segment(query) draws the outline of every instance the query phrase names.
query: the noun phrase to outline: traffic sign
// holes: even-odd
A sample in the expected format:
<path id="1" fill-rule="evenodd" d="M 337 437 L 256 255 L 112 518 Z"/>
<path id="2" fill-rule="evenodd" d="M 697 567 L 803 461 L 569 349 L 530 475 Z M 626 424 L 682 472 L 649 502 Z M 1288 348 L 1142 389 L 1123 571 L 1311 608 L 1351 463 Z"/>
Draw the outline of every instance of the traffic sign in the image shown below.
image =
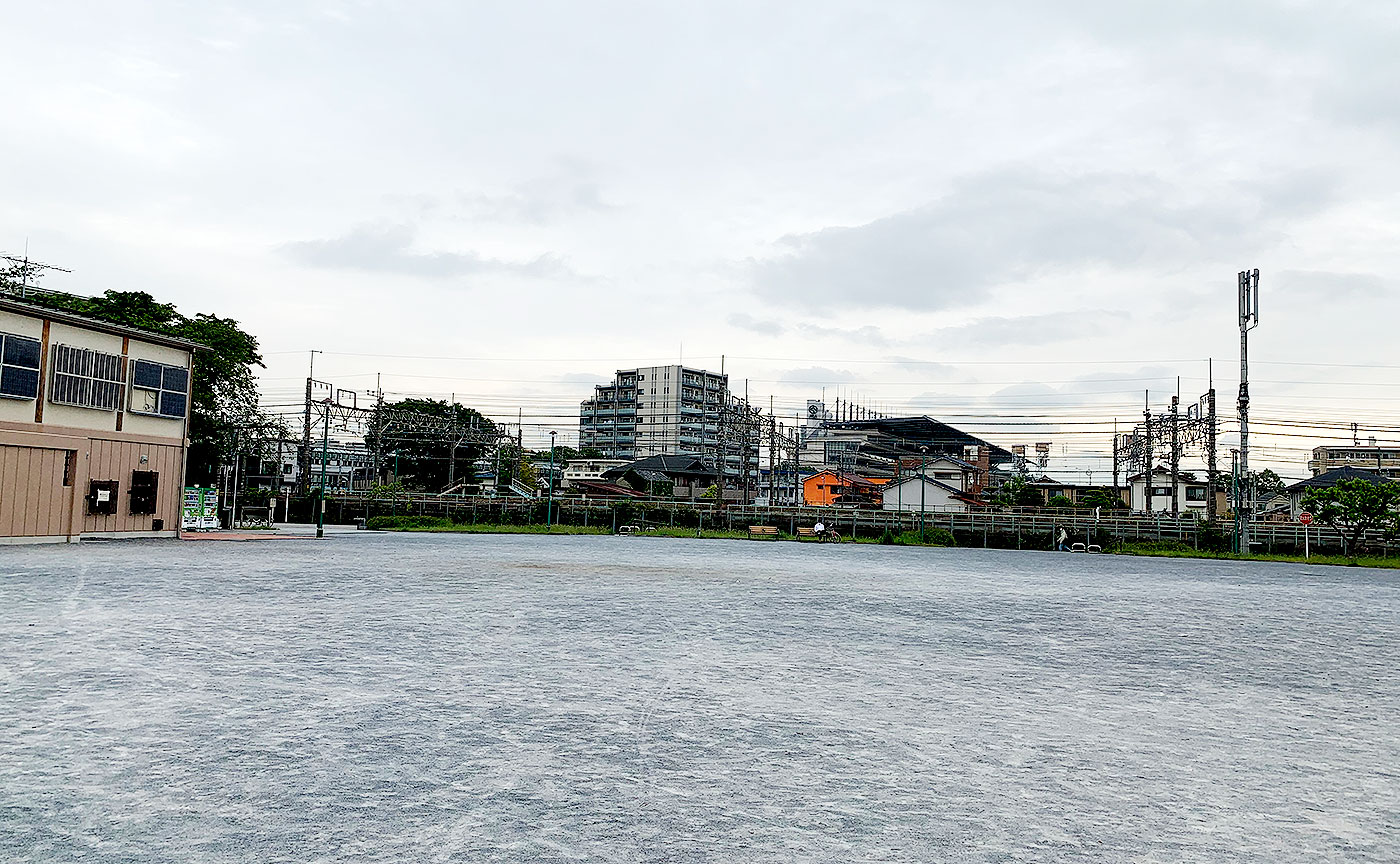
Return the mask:
<path id="1" fill-rule="evenodd" d="M 1300 523 L 1305 526 L 1309 525 L 1312 521 L 1313 517 L 1311 513 L 1307 511 L 1301 511 L 1298 517 Z"/>

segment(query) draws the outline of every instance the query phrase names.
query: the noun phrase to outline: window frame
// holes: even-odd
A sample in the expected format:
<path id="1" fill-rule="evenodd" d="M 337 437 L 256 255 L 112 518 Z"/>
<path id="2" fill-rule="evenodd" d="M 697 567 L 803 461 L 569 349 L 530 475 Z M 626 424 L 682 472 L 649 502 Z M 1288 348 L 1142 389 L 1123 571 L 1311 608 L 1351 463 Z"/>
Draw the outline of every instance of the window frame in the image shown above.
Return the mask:
<path id="1" fill-rule="evenodd" d="M 122 410 L 126 389 L 126 370 L 125 355 L 80 346 L 58 343 L 50 346 L 50 375 L 48 401 L 54 404 L 115 413 Z M 81 385 L 76 396 L 59 395 L 60 387 L 74 383 Z M 108 366 L 116 377 L 98 376 L 100 366 Z M 97 401 L 98 392 L 111 393 L 111 403 Z M 60 364 L 70 368 L 60 369 Z"/>
<path id="2" fill-rule="evenodd" d="M 0 398 L 25 401 L 37 399 L 41 393 L 40 379 L 42 375 L 43 359 L 42 339 L 7 332 L 0 332 L 0 383 L 4 383 L 5 371 L 10 368 L 34 373 L 33 394 L 27 396 L 0 391 Z M 35 366 L 31 367 L 5 362 L 5 350 L 10 340 L 17 340 L 34 344 L 37 361 Z"/>
<path id="3" fill-rule="evenodd" d="M 173 420 L 183 420 L 188 416 L 191 385 L 191 375 L 188 367 L 135 357 L 129 357 L 129 394 L 127 400 L 127 411 L 133 414 Z M 138 363 L 158 367 L 160 375 L 160 387 L 157 388 L 137 383 L 136 367 Z M 155 393 L 157 410 L 149 411 L 135 407 L 135 397 L 138 390 L 144 393 Z M 183 398 L 183 408 L 180 414 L 172 414 L 162 411 L 166 394 L 174 394 Z M 165 388 L 166 375 L 167 370 L 176 370 L 184 376 L 184 391 Z"/>

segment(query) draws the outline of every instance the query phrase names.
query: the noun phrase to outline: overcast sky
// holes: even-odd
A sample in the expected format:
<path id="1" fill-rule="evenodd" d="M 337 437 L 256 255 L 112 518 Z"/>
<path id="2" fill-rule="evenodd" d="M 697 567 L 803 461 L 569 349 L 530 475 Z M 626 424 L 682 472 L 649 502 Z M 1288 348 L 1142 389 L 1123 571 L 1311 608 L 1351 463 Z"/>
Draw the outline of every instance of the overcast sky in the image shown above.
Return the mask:
<path id="1" fill-rule="evenodd" d="M 299 400 L 309 349 L 318 348 L 317 376 L 363 390 L 382 372 L 388 394 L 450 394 L 500 416 L 524 409 L 528 434 L 575 433 L 577 402 L 616 368 L 678 360 L 726 371 L 759 402 L 791 412 L 808 396 L 855 396 L 889 412 L 944 415 L 1007 444 L 1052 439 L 1059 473 L 1097 465 L 1080 457 L 1105 445 L 1079 428 L 978 427 L 976 418 L 1037 414 L 1059 419 L 1140 419 L 1144 387 L 1161 409 L 1179 374 L 1187 402 L 1206 388 L 1206 358 L 1214 357 L 1222 411 L 1231 411 L 1238 374 L 1235 272 L 1262 269 L 1262 324 L 1251 337 L 1257 416 L 1400 427 L 1400 381 L 1394 368 L 1400 309 L 1400 3 L 1021 2 L 394 3 L 281 1 L 262 3 L 9 3 L 3 11 L 0 249 L 72 269 L 46 284 L 77 293 L 142 288 L 183 308 L 234 317 L 262 340 L 269 404 Z M 1304 476 L 1302 450 L 1341 432 L 1277 426 L 1259 455 L 1286 475 Z"/>

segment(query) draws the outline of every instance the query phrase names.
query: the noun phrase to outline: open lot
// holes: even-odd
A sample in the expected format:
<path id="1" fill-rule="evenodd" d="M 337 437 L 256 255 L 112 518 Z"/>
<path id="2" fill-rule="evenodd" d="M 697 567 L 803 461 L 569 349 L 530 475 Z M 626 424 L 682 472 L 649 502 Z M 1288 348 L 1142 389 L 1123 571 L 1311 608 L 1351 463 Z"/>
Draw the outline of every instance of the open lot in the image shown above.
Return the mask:
<path id="1" fill-rule="evenodd" d="M 0 550 L 0 859 L 13 862 L 604 861 L 1393 861 L 1400 858 L 1400 583 L 1392 571 L 1013 552 L 635 538 L 360 534 L 296 543 L 117 542 Z"/>

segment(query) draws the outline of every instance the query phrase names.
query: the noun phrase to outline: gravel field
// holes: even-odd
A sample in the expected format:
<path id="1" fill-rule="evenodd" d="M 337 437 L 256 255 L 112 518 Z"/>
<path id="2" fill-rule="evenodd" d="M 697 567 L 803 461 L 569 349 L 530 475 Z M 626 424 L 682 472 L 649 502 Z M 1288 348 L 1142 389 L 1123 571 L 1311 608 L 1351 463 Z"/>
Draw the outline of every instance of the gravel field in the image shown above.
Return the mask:
<path id="1" fill-rule="evenodd" d="M 1305 862 L 1400 861 L 1400 577 L 1394 571 L 1002 551 L 632 538 L 357 533 L 317 542 L 124 542 L 0 549 L 0 862 L 864 862 Z"/>

